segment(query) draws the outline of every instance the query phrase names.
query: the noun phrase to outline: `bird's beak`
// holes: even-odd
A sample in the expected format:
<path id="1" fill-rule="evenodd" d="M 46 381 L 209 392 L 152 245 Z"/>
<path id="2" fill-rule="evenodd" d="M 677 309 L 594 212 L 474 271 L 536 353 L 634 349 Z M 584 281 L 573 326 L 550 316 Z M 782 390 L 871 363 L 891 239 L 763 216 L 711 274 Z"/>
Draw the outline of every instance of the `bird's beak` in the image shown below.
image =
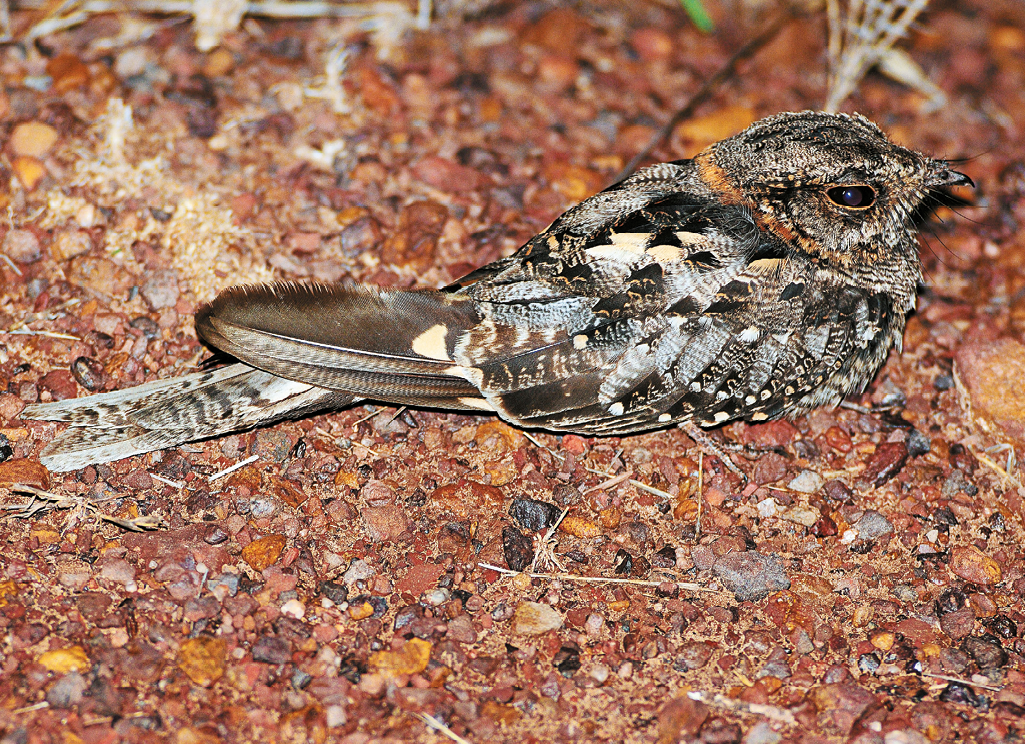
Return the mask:
<path id="1" fill-rule="evenodd" d="M 947 162 L 943 161 L 934 161 L 934 167 L 926 182 L 927 186 L 934 188 L 949 186 L 966 186 L 976 187 L 973 181 L 969 176 L 949 168 Z"/>

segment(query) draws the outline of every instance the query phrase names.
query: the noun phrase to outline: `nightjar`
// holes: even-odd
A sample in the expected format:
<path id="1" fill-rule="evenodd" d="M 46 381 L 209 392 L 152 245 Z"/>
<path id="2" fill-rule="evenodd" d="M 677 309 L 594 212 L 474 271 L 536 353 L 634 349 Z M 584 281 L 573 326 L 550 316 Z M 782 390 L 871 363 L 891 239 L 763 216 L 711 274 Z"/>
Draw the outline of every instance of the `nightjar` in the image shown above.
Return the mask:
<path id="1" fill-rule="evenodd" d="M 572 208 L 511 256 L 483 267 L 442 290 L 394 291 L 363 286 L 283 283 L 230 288 L 196 314 L 196 327 L 203 340 L 240 360 L 236 364 L 82 399 L 28 406 L 22 417 L 68 422 L 71 427 L 44 449 L 41 459 L 52 470 L 68 470 L 366 400 L 402 405 L 493 412 L 514 425 L 594 435 L 620 435 L 679 423 L 707 427 L 738 419 L 762 422 L 838 401 L 864 389 L 895 344 L 899 349 L 906 315 L 913 307 L 921 275 L 914 216 L 936 190 L 972 182 L 940 161 L 891 143 L 875 125 L 861 116 L 807 112 L 774 115 L 686 160 L 650 166 Z"/>

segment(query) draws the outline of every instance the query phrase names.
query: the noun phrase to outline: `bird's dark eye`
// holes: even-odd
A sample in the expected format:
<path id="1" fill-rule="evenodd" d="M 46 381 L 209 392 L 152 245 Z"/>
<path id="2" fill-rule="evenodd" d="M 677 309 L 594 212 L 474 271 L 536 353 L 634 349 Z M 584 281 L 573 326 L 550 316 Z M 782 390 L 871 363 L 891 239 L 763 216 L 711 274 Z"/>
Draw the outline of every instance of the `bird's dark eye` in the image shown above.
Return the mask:
<path id="1" fill-rule="evenodd" d="M 862 209 L 869 207 L 875 201 L 875 192 L 871 187 L 864 185 L 844 185 L 831 188 L 826 191 L 827 195 L 833 202 L 842 207 Z"/>

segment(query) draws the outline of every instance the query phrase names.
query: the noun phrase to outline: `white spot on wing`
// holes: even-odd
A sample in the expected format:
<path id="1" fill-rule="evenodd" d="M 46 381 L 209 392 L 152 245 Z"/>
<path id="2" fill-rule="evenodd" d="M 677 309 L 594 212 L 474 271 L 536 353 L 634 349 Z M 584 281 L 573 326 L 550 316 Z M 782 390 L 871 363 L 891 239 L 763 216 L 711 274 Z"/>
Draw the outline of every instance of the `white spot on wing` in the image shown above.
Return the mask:
<path id="1" fill-rule="evenodd" d="M 636 233 L 632 232 L 624 232 L 622 233 L 611 233 L 610 238 L 611 244 L 623 250 L 635 253 L 643 253 L 650 241 L 652 236 L 651 233 L 645 232 Z"/>
<path id="2" fill-rule="evenodd" d="M 616 402 L 609 407 L 609 413 L 614 416 L 621 416 L 624 412 L 624 406 L 622 402 Z"/>
<path id="3" fill-rule="evenodd" d="M 449 355 L 445 341 L 448 333 L 448 328 L 443 324 L 436 324 L 413 339 L 412 350 L 416 353 L 424 357 L 441 361 L 452 361 Z"/>
<path id="4" fill-rule="evenodd" d="M 680 260 L 682 257 L 682 249 L 672 245 L 664 244 L 658 244 L 647 249 L 645 253 L 658 261 L 669 261 Z"/>
<path id="5" fill-rule="evenodd" d="M 709 242 L 705 236 L 699 233 L 683 231 L 677 231 L 675 234 L 682 244 L 684 246 L 690 246 L 707 245 Z"/>
<path id="6" fill-rule="evenodd" d="M 578 334 L 573 337 L 573 345 L 574 349 L 578 350 L 582 350 L 586 348 L 588 340 L 588 337 L 584 334 Z"/>
<path id="7" fill-rule="evenodd" d="M 749 326 L 742 331 L 738 336 L 739 340 L 744 343 L 753 343 L 758 340 L 760 336 L 760 332 L 758 328 L 753 326 Z"/>

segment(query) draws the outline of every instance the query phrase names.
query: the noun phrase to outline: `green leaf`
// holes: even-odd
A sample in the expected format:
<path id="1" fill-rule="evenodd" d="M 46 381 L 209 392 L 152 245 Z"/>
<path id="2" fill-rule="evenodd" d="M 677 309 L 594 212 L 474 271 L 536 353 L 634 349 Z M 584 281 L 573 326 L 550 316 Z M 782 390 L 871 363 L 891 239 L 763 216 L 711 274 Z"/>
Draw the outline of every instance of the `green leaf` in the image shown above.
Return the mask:
<path id="1" fill-rule="evenodd" d="M 682 6 L 696 27 L 704 33 L 710 33 L 714 28 L 714 23 L 702 4 L 701 0 L 680 0 Z"/>

